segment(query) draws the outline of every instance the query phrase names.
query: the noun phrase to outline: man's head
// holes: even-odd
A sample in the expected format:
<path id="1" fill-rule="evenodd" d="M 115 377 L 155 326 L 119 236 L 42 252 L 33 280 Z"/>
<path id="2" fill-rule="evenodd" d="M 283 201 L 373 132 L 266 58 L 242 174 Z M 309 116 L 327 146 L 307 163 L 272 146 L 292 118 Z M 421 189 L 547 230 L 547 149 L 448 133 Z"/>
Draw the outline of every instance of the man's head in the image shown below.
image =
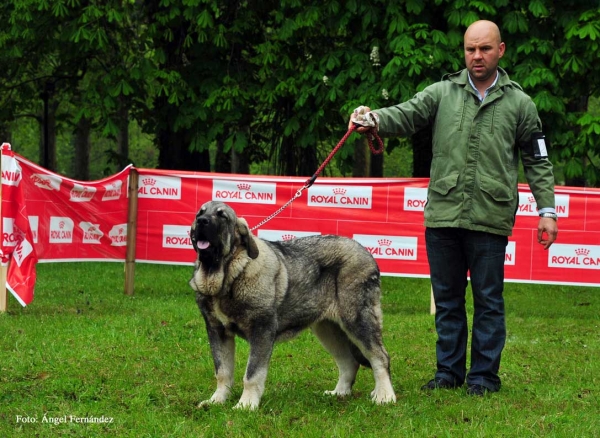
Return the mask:
<path id="1" fill-rule="evenodd" d="M 497 25 L 490 21 L 482 20 L 475 22 L 468 27 L 465 33 L 464 38 L 465 63 L 472 79 L 476 86 L 489 87 L 493 82 L 495 78 L 499 59 L 503 56 L 505 49 L 505 44 L 501 41 L 501 37 L 499 29 Z"/>

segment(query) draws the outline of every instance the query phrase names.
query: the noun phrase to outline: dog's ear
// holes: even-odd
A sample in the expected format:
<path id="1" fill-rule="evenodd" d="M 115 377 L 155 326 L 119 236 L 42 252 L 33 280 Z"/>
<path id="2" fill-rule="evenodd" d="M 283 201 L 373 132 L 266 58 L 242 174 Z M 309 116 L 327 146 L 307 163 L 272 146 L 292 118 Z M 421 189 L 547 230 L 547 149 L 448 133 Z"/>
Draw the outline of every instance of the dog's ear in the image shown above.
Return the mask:
<path id="1" fill-rule="evenodd" d="M 255 259 L 258 257 L 259 253 L 258 247 L 255 241 L 254 237 L 250 231 L 246 220 L 238 217 L 236 227 L 241 237 L 242 243 L 246 248 L 249 258 Z"/>
<path id="2" fill-rule="evenodd" d="M 198 253 L 198 250 L 196 238 L 196 234 L 195 230 L 196 230 L 197 223 L 196 218 L 191 225 L 190 234 L 189 232 L 191 242 L 196 253 Z"/>

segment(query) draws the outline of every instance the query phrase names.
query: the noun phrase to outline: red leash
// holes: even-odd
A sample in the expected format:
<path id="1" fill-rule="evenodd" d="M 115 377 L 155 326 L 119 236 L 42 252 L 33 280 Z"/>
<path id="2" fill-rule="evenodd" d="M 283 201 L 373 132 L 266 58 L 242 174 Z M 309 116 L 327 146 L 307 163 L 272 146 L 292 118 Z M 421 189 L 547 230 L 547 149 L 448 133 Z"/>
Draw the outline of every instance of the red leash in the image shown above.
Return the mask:
<path id="1" fill-rule="evenodd" d="M 346 141 L 349 136 L 355 131 L 358 126 L 359 125 L 353 124 L 352 125 L 347 132 L 328 156 L 317 170 L 313 176 L 305 183 L 305 188 L 310 187 L 314 182 L 318 176 L 323 170 Z M 384 149 L 383 141 L 376 133 L 371 135 L 370 131 L 367 135 L 367 139 L 369 147 L 373 154 L 381 154 Z M 373 137 L 377 140 L 379 144 L 379 149 L 376 149 L 373 144 Z"/>
<path id="2" fill-rule="evenodd" d="M 312 186 L 317 178 L 340 148 L 342 147 L 348 138 L 356 129 L 359 126 L 353 123 L 345 135 L 342 138 L 317 170 L 312 177 L 307 180 L 302 188 L 298 190 L 294 196 L 289 201 L 268 217 L 255 226 L 250 229 L 251 232 L 268 222 L 286 208 L 296 199 L 301 196 L 303 191 Z M 367 132 L 367 139 L 370 150 L 374 154 L 381 154 L 385 148 L 382 139 L 375 133 Z M 376 148 L 373 144 L 373 139 L 377 140 L 380 148 Z"/>

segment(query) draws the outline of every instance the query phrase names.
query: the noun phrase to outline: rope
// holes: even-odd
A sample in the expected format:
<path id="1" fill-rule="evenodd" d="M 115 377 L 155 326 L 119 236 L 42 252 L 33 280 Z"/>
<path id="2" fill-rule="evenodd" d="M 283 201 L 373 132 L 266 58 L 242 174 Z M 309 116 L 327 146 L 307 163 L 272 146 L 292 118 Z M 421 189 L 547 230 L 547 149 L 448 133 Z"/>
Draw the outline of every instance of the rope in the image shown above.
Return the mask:
<path id="1" fill-rule="evenodd" d="M 302 188 L 298 190 L 294 196 L 275 212 L 266 218 L 258 224 L 250 229 L 251 232 L 268 222 L 280 213 L 292 203 L 296 199 L 301 196 L 303 191 L 312 186 L 315 181 L 340 148 L 342 147 L 348 138 L 356 129 L 359 126 L 353 123 L 346 133 L 317 170 L 312 177 L 307 180 Z M 370 150 L 374 154 L 381 154 L 384 149 L 383 140 L 375 133 L 367 132 L 367 139 Z M 373 144 L 374 138 L 378 142 L 379 146 L 377 149 Z"/>

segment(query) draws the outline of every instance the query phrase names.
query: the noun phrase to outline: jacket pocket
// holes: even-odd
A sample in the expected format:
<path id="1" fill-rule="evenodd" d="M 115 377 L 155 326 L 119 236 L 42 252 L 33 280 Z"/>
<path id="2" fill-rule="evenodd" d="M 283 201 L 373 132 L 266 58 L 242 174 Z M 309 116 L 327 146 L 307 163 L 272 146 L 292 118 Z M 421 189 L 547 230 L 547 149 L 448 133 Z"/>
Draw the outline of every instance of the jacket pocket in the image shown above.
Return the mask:
<path id="1" fill-rule="evenodd" d="M 480 186 L 481 190 L 488 194 L 496 201 L 501 202 L 512 201 L 514 198 L 514 193 L 513 189 L 498 181 L 494 179 L 484 176 L 480 176 Z"/>
<path id="2" fill-rule="evenodd" d="M 442 195 L 447 195 L 451 189 L 455 188 L 457 184 L 459 173 L 454 173 L 449 175 L 431 182 L 429 188 L 434 191 Z"/>
<path id="3" fill-rule="evenodd" d="M 424 216 L 426 220 L 439 223 L 447 223 L 456 221 L 460 214 L 461 204 L 459 201 L 459 194 L 456 189 L 457 188 L 459 173 L 453 173 L 438 179 L 430 180 L 428 194 L 428 201 L 425 207 Z"/>
<path id="4" fill-rule="evenodd" d="M 515 190 L 503 183 L 495 179 L 480 175 L 479 178 L 479 190 L 474 191 L 471 212 L 471 222 L 475 225 L 482 226 L 495 231 L 509 235 L 513 227 L 517 204 Z"/>

